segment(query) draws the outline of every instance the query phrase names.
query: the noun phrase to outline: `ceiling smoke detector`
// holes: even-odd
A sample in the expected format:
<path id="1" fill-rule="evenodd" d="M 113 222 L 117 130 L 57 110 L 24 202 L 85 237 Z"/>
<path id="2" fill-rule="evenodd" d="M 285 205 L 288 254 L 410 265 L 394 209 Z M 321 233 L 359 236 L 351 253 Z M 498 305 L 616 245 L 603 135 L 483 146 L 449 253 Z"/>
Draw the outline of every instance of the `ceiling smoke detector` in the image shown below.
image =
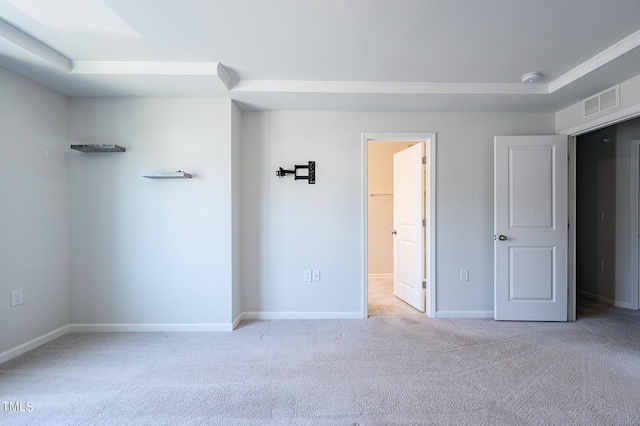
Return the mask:
<path id="1" fill-rule="evenodd" d="M 523 75 L 521 78 L 522 83 L 534 83 L 540 80 L 542 76 L 543 75 L 539 72 L 531 72 Z"/>

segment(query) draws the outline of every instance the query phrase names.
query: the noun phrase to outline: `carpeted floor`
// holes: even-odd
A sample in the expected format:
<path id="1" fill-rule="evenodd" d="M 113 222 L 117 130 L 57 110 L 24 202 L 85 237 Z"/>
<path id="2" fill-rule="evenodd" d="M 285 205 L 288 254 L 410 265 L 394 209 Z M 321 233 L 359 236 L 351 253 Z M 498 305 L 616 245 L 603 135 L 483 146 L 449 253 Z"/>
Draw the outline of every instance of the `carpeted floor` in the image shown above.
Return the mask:
<path id="1" fill-rule="evenodd" d="M 366 425 L 640 425 L 640 313 L 582 301 L 576 323 L 527 323 L 486 320 L 436 320 L 417 315 L 375 316 L 366 320 L 245 321 L 233 333 L 70 333 L 0 366 L 0 425 Z M 4 402 L 30 403 L 33 410 L 20 412 L 7 410 Z"/>

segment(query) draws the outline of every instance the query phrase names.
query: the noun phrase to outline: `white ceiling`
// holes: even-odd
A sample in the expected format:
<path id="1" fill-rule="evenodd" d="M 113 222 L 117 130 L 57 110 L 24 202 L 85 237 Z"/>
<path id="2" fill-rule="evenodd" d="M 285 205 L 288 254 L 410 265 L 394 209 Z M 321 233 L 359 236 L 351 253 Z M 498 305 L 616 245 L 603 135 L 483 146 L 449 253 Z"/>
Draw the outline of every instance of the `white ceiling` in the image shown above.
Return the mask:
<path id="1" fill-rule="evenodd" d="M 68 96 L 216 96 L 236 99 L 244 109 L 305 109 L 415 111 L 556 111 L 640 73 L 640 0 L 215 0 L 0 0 L 0 65 Z M 520 75 L 533 71 L 543 72 L 543 79 L 537 84 L 521 84 Z"/>

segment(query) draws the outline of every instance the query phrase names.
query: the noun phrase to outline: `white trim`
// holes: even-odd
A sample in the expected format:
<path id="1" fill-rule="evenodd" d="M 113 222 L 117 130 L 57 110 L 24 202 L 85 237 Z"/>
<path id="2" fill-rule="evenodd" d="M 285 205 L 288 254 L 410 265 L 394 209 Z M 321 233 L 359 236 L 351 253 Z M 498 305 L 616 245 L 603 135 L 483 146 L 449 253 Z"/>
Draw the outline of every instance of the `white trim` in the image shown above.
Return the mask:
<path id="1" fill-rule="evenodd" d="M 442 83 L 420 82 L 340 81 L 313 81 L 261 80 L 234 80 L 232 86 L 232 92 L 300 93 L 363 94 L 508 94 L 538 95 L 548 93 L 548 84 L 494 83 Z"/>
<path id="2" fill-rule="evenodd" d="M 379 273 L 381 274 L 368 274 L 368 278 L 370 279 L 377 278 L 385 278 L 383 279 L 393 278 L 393 273 L 383 273 L 385 274 Z"/>
<path id="3" fill-rule="evenodd" d="M 568 262 L 567 266 L 568 272 L 568 298 L 567 321 L 576 321 L 577 317 L 576 296 L 576 222 L 576 136 L 570 136 L 568 142 L 569 161 L 568 168 L 569 175 L 568 178 L 568 219 L 569 223 L 568 232 Z"/>
<path id="4" fill-rule="evenodd" d="M 601 296 L 587 291 L 578 289 L 577 292 L 579 295 L 596 301 L 602 303 L 612 306 L 627 309 L 632 309 L 630 310 L 636 309 L 632 303 L 626 302 L 616 301 L 612 299 Z"/>
<path id="5" fill-rule="evenodd" d="M 27 342 L 13 348 L 0 353 L 0 364 L 10 360 L 38 347 L 49 342 L 70 332 L 70 327 L 67 325 L 30 340 Z"/>
<path id="6" fill-rule="evenodd" d="M 633 303 L 623 302 L 618 301 L 614 301 L 614 306 L 617 307 L 626 309 L 635 310 L 637 309 L 634 305 Z"/>
<path id="7" fill-rule="evenodd" d="M 436 166 L 437 162 L 436 154 L 437 136 L 435 132 L 414 133 L 406 132 L 392 133 L 364 132 L 362 136 L 362 165 L 361 188 L 362 239 L 363 243 L 362 250 L 363 257 L 361 262 L 362 272 L 362 312 L 363 318 L 368 318 L 368 285 L 367 281 L 368 275 L 368 142 L 373 141 L 426 141 L 426 155 L 429 160 L 429 183 L 427 203 L 428 215 L 428 230 L 429 257 L 427 261 L 427 287 L 426 292 L 427 296 L 426 315 L 434 318 L 436 314 L 437 275 L 436 266 L 436 192 L 437 188 L 436 181 L 437 171 Z"/>
<path id="8" fill-rule="evenodd" d="M 616 305 L 614 300 L 597 294 L 580 289 L 576 290 L 577 295 L 602 303 L 612 306 Z"/>
<path id="9" fill-rule="evenodd" d="M 240 313 L 234 320 L 232 323 L 232 329 L 235 330 L 245 318 L 244 319 L 243 313 Z"/>
<path id="10" fill-rule="evenodd" d="M 69 325 L 70 331 L 75 332 L 168 332 L 216 332 L 233 331 L 233 323 L 197 323 L 193 324 L 149 323 L 76 323 Z"/>
<path id="11" fill-rule="evenodd" d="M 439 319 L 480 319 L 494 319 L 494 311 L 492 310 L 490 311 L 437 311 L 435 317 Z"/>
<path id="12" fill-rule="evenodd" d="M 244 312 L 241 316 L 242 320 L 305 320 L 328 319 L 362 319 L 362 312 L 267 312 L 261 311 L 259 312 Z"/>
<path id="13" fill-rule="evenodd" d="M 368 146 L 369 136 L 362 134 L 361 157 L 361 168 L 362 172 L 361 181 L 361 195 L 362 193 L 361 212 L 362 222 L 361 235 L 362 244 L 361 251 L 362 255 L 361 262 L 361 273 L 362 279 L 361 286 L 362 290 L 361 311 L 361 318 L 368 319 Z"/>
<path id="14" fill-rule="evenodd" d="M 148 62 L 134 61 L 74 61 L 70 72 L 73 74 L 91 74 L 114 75 L 201 75 L 218 76 L 219 68 L 219 62 L 158 62 L 152 61 Z"/>
<path id="15" fill-rule="evenodd" d="M 437 156 L 436 133 L 435 132 L 427 149 L 429 150 L 429 168 L 430 172 L 429 181 L 429 196 L 428 200 L 429 220 L 429 230 L 431 235 L 429 239 L 429 257 L 427 267 L 427 315 L 432 316 L 436 314 L 437 310 L 436 296 L 437 292 L 437 281 L 436 262 L 437 258 L 436 245 L 436 203 L 437 187 L 436 183 L 437 179 Z"/>
<path id="16" fill-rule="evenodd" d="M 47 46 L 0 19 L 0 37 L 31 53 L 39 58 L 60 69 L 67 71 L 71 71 L 71 60 L 65 56 Z"/>
<path id="17" fill-rule="evenodd" d="M 633 154 L 631 168 L 630 202 L 632 211 L 631 216 L 631 222 L 630 227 L 632 235 L 636 235 L 635 242 L 630 249 L 630 254 L 632 258 L 630 275 L 631 281 L 631 297 L 632 301 L 630 309 L 636 310 L 640 309 L 640 276 L 639 272 L 640 268 L 640 229 L 639 225 L 640 215 L 640 197 L 639 193 L 640 189 L 640 140 L 631 140 Z"/>
<path id="18" fill-rule="evenodd" d="M 548 93 L 553 93 L 562 88 L 574 82 L 604 65 L 616 59 L 632 50 L 640 45 L 640 29 L 606 49 L 554 80 L 548 84 Z"/>
<path id="19" fill-rule="evenodd" d="M 559 131 L 559 134 L 574 136 L 578 136 L 582 134 L 586 133 L 624 121 L 635 117 L 640 116 L 640 103 L 635 105 L 634 105 L 586 122 L 580 124 L 565 130 Z"/>
<path id="20" fill-rule="evenodd" d="M 216 73 L 220 80 L 226 88 L 229 92 L 232 88 L 233 83 L 232 80 L 224 66 L 220 63 L 217 63 L 216 72 Z"/>

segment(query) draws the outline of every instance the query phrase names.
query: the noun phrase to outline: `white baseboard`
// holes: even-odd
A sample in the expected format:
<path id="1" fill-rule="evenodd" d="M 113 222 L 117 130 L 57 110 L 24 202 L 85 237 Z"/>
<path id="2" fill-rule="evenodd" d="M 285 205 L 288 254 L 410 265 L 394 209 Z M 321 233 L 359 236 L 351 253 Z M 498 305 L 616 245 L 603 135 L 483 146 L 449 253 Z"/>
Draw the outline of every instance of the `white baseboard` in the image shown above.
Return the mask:
<path id="1" fill-rule="evenodd" d="M 584 297 L 609 305 L 614 306 L 614 300 L 583 290 L 579 289 L 577 289 L 577 294 Z"/>
<path id="2" fill-rule="evenodd" d="M 494 311 L 437 311 L 435 317 L 435 318 L 446 319 L 477 319 L 494 318 Z"/>
<path id="3" fill-rule="evenodd" d="M 635 306 L 632 303 L 626 302 L 615 301 L 614 304 L 615 307 L 618 307 L 627 309 L 636 310 Z"/>
<path id="4" fill-rule="evenodd" d="M 362 319 L 363 315 L 362 312 L 356 312 L 244 312 L 241 316 L 241 320 L 282 320 L 297 319 L 295 320 L 304 319 Z"/>
<path id="5" fill-rule="evenodd" d="M 209 332 L 232 331 L 234 327 L 232 323 L 208 323 L 180 324 L 162 323 L 158 324 L 150 323 L 134 323 L 130 324 L 124 323 L 78 323 L 69 325 L 71 332 Z"/>
<path id="6" fill-rule="evenodd" d="M 635 306 L 631 303 L 627 302 L 616 301 L 612 299 L 608 298 L 583 290 L 578 289 L 577 292 L 578 295 L 594 300 L 608 305 L 627 309 L 631 309 L 635 310 Z"/>
<path id="7" fill-rule="evenodd" d="M 240 313 L 234 320 L 232 323 L 232 329 L 235 330 L 239 325 L 244 318 L 243 317 L 244 313 Z"/>
<path id="8" fill-rule="evenodd" d="M 0 353 L 0 364 L 19 356 L 44 344 L 49 342 L 70 332 L 70 327 L 67 325 L 35 338 L 16 347 Z"/>
<path id="9" fill-rule="evenodd" d="M 375 278 L 386 279 L 393 279 L 393 273 L 390 273 L 386 274 L 368 274 L 368 278 L 371 279 Z"/>

